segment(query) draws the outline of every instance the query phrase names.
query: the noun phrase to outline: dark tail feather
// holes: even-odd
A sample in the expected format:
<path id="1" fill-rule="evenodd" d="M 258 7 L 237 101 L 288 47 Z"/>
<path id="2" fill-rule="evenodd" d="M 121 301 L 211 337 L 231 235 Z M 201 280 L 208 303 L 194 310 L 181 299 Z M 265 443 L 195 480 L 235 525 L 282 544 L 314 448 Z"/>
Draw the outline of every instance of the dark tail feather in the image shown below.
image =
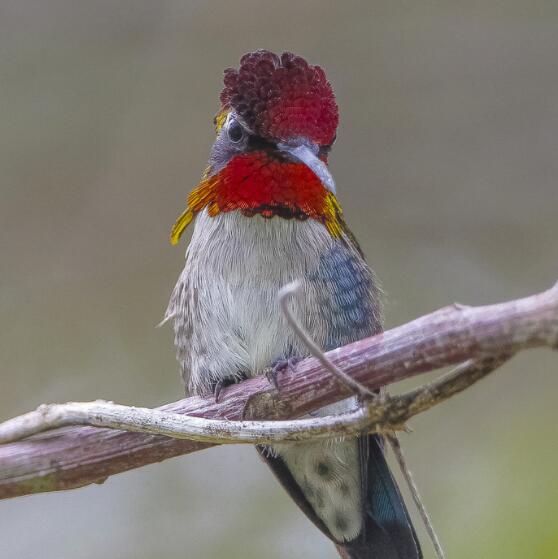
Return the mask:
<path id="1" fill-rule="evenodd" d="M 340 554 L 344 559 L 422 559 L 422 554 L 418 540 L 401 495 L 388 467 L 383 449 L 382 439 L 376 435 L 361 438 L 361 447 L 362 463 L 367 465 L 362 471 L 364 503 L 365 529 L 356 540 L 336 545 Z"/>
<path id="2" fill-rule="evenodd" d="M 341 557 L 345 559 L 423 559 L 419 543 L 401 495 L 386 462 L 381 438 L 374 435 L 361 437 L 359 441 L 361 460 L 361 473 L 363 501 L 364 529 L 355 540 L 341 543 L 335 541 L 326 526 L 318 517 L 281 459 L 262 447 L 257 447 L 261 456 L 270 467 L 283 486 L 303 511 L 326 536 L 333 540 Z"/>

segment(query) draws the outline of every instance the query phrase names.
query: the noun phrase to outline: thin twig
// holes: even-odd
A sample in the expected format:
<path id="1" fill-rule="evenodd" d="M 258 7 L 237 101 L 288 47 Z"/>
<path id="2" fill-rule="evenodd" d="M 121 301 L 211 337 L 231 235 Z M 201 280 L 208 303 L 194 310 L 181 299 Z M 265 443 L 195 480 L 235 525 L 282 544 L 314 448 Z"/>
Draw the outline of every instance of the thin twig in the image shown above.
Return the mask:
<path id="1" fill-rule="evenodd" d="M 203 418 L 144 408 L 125 406 L 103 401 L 42 405 L 38 409 L 0 424 L 0 444 L 12 442 L 52 429 L 76 425 L 84 425 L 161 435 L 169 437 L 221 444 L 270 444 L 280 442 L 298 442 L 312 439 L 356 435 L 363 433 L 381 433 L 403 429 L 410 418 L 438 404 L 475 383 L 504 362 L 492 359 L 482 367 L 475 363 L 465 363 L 451 372 L 430 383 L 400 395 L 385 397 L 351 412 L 330 416 L 278 421 L 236 421 Z"/>
<path id="2" fill-rule="evenodd" d="M 145 408 L 125 406 L 108 402 L 95 401 L 93 402 L 73 402 L 62 404 L 41 405 L 38 409 L 0 424 L 0 444 L 10 443 L 51 429 L 76 425 L 84 425 L 125 430 L 218 444 L 268 444 L 280 442 L 296 442 L 318 438 L 331 438 L 333 433 L 339 435 L 353 433 L 355 428 L 367 430 L 370 420 L 361 409 L 345 414 L 323 418 L 314 418 L 277 421 L 232 421 L 224 419 L 208 419 Z"/>
<path id="3" fill-rule="evenodd" d="M 289 300 L 297 294 L 301 288 L 301 283 L 297 280 L 286 285 L 279 290 L 278 299 L 283 313 L 287 321 L 293 330 L 301 340 L 309 351 L 330 373 L 355 394 L 365 399 L 375 398 L 376 394 L 354 379 L 333 363 L 309 335 L 290 310 L 289 305 Z"/>
<path id="4" fill-rule="evenodd" d="M 385 435 L 390 445 L 398 463 L 401 472 L 409 488 L 411 495 L 420 515 L 426 530 L 431 540 L 438 559 L 445 559 L 445 554 L 435 530 L 433 524 L 422 499 L 415 481 L 411 472 L 407 465 L 401 445 L 395 433 L 389 433 Z"/>

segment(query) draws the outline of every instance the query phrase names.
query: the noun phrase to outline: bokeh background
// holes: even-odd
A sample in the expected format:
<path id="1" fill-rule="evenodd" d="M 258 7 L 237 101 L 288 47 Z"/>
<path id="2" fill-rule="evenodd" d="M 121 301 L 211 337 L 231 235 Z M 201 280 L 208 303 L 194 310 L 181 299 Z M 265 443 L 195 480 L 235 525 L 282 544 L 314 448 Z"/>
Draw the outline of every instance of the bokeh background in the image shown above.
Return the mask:
<path id="1" fill-rule="evenodd" d="M 469 304 L 496 302 L 545 289 L 558 278 L 558 3 L 550 1 L 415 2 L 409 1 L 292 2 L 151 0 L 5 1 L 0 2 L 0 413 L 2 420 L 46 402 L 102 398 L 150 407 L 182 397 L 170 329 L 156 329 L 183 261 L 185 243 L 174 249 L 167 241 L 169 229 L 202 172 L 213 137 L 212 123 L 224 67 L 236 64 L 241 53 L 258 48 L 292 50 L 325 67 L 335 87 L 341 111 L 341 126 L 331 163 L 348 220 L 386 287 L 388 327 L 457 300 Z M 28 497 L 0 502 L 0 557 L 12 559 L 291 558 L 334 558 L 333 548 L 287 498 L 251 448 L 228 447 L 180 458 L 111 478 L 105 484 L 69 492 Z M 546 350 L 524 353 L 470 391 L 412 421 L 413 433 L 403 437 L 408 459 L 450 558 L 552 559 L 558 557 L 558 509 L 557 356 Z M 426 558 L 434 556 L 420 526 Z"/>

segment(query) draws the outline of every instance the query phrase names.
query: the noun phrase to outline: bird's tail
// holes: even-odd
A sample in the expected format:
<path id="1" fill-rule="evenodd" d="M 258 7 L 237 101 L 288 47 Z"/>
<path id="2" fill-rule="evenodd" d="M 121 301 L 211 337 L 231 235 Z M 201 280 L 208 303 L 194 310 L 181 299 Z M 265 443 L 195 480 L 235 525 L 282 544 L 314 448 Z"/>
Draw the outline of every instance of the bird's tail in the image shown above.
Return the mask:
<path id="1" fill-rule="evenodd" d="M 364 530 L 355 540 L 335 545 L 342 559 L 422 559 L 421 549 L 402 497 L 387 464 L 381 437 L 377 436 L 362 437 L 360 445 L 363 468 L 362 472 L 364 488 Z"/>
<path id="2" fill-rule="evenodd" d="M 298 484 L 286 464 L 279 455 L 263 451 L 260 447 L 260 453 L 294 500 L 319 529 L 333 541 L 342 559 L 422 559 L 422 554 L 418 540 L 399 490 L 386 462 L 382 438 L 376 435 L 359 437 L 358 442 L 360 473 L 362 516 L 361 530 L 354 539 L 347 541 L 337 541 L 325 524 L 316 513 L 304 490 Z"/>

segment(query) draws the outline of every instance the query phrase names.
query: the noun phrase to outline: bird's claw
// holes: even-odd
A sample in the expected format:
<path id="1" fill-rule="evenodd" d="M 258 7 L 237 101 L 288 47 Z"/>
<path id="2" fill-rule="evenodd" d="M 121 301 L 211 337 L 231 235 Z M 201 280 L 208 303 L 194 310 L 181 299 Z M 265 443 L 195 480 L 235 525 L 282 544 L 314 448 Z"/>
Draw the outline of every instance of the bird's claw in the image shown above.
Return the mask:
<path id="1" fill-rule="evenodd" d="M 303 359 L 299 357 L 291 357 L 285 359 L 283 358 L 276 361 L 269 367 L 265 371 L 265 375 L 268 380 L 274 387 L 280 393 L 280 389 L 278 381 L 278 375 L 287 371 L 294 372 L 296 364 Z"/>
<path id="2" fill-rule="evenodd" d="M 240 377 L 230 377 L 217 381 L 213 384 L 213 388 L 212 393 L 213 393 L 214 401 L 217 404 L 220 400 L 220 396 L 222 389 L 232 385 L 238 383 L 247 378 L 243 373 Z"/>
<path id="3" fill-rule="evenodd" d="M 221 381 L 217 381 L 213 387 L 213 393 L 214 401 L 216 404 L 220 402 L 219 401 L 220 394 L 225 384 L 224 381 L 220 380 Z"/>

